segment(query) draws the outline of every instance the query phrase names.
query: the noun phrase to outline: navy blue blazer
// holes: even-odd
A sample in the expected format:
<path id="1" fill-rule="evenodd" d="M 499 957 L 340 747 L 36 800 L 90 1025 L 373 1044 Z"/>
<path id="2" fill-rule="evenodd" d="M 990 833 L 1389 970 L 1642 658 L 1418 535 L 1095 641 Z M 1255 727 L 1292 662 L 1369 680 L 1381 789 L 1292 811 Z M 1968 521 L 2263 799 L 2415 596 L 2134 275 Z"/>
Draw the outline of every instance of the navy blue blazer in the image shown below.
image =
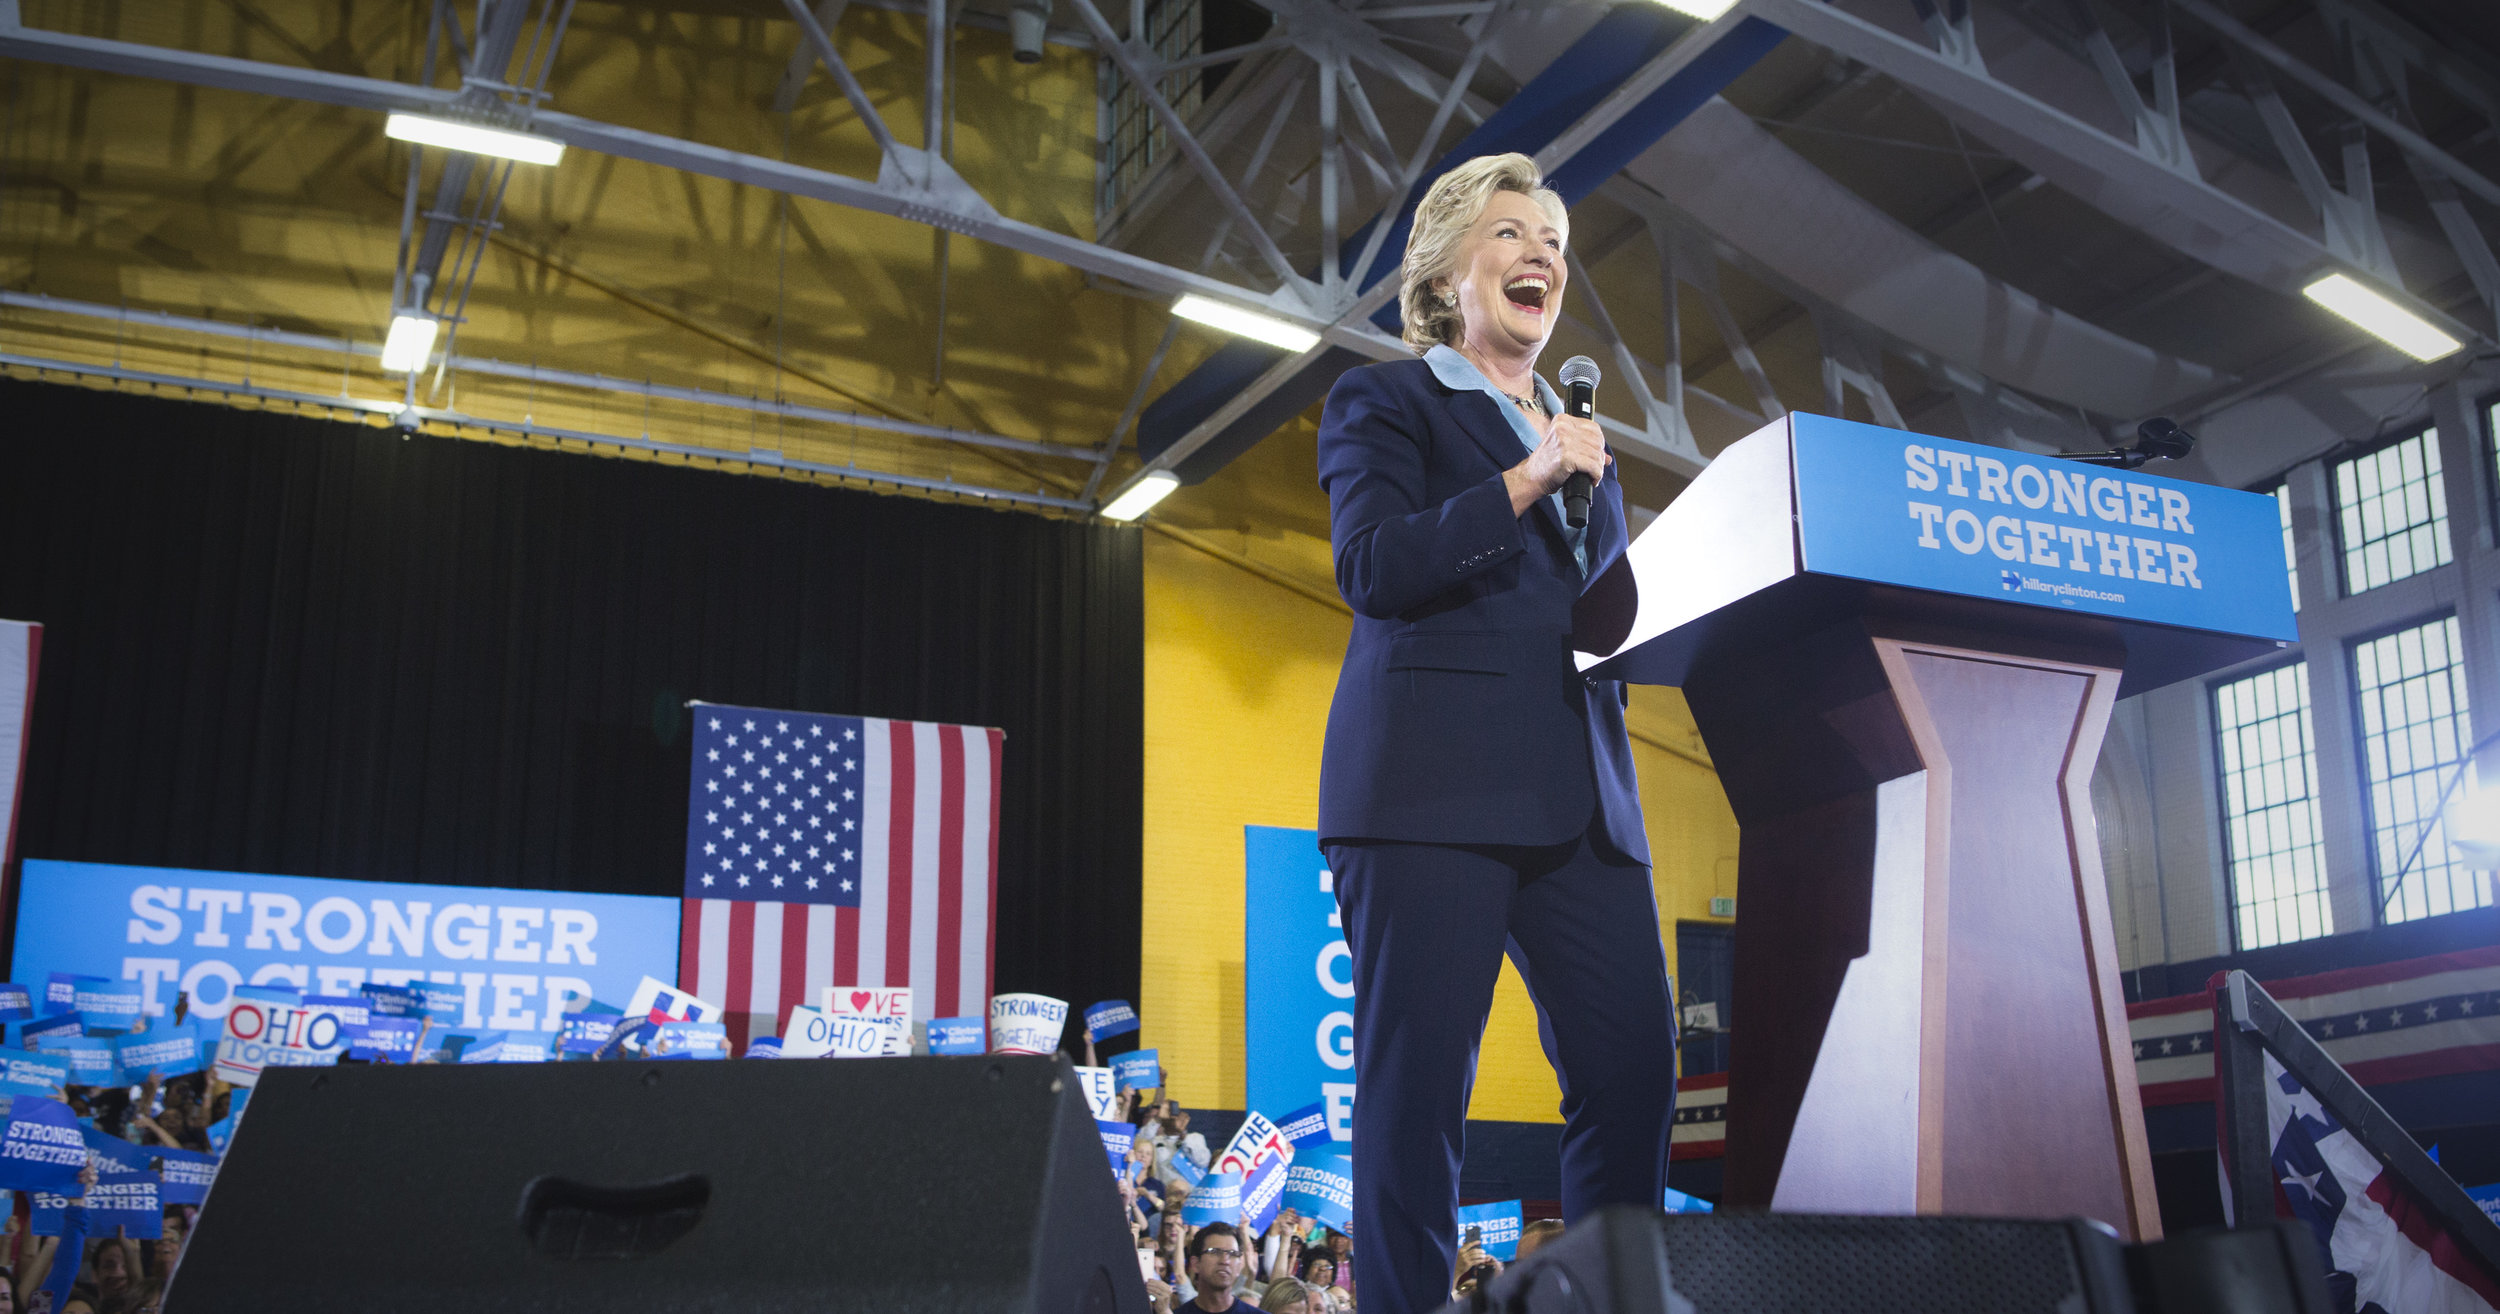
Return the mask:
<path id="1" fill-rule="evenodd" d="M 1318 437 L 1319 480 L 1329 496 L 1336 583 L 1356 616 L 1326 732 L 1319 802 L 1320 840 L 1369 839 L 1451 844 L 1548 845 L 1602 832 L 1623 855 L 1650 861 L 1618 682 L 1582 678 L 1570 642 L 1575 600 L 1622 557 L 1629 543 L 1619 483 L 1607 477 L 1590 504 L 1585 582 L 1570 553 L 1559 511 L 1550 497 L 1514 516 L 1502 475 L 1526 454 L 1498 404 L 1480 390 L 1452 390 L 1418 359 L 1369 365 L 1343 374 L 1328 397 Z"/>

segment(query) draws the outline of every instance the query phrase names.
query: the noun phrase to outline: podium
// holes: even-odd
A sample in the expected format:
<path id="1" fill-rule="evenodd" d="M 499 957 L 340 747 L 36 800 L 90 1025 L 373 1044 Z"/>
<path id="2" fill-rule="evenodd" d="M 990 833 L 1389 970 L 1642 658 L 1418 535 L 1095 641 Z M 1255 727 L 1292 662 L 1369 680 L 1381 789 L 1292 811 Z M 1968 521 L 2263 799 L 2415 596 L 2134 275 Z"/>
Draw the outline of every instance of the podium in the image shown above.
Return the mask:
<path id="1" fill-rule="evenodd" d="M 1573 639 L 1588 674 L 1682 687 L 1741 828 L 1724 1204 L 1787 1211 L 2097 1218 L 2137 1241 L 2161 1234 L 2088 786 L 2113 700 L 2280 649 L 2296 637 L 2277 509 L 2272 498 L 1796 413 L 1728 447 L 1583 597 Z"/>

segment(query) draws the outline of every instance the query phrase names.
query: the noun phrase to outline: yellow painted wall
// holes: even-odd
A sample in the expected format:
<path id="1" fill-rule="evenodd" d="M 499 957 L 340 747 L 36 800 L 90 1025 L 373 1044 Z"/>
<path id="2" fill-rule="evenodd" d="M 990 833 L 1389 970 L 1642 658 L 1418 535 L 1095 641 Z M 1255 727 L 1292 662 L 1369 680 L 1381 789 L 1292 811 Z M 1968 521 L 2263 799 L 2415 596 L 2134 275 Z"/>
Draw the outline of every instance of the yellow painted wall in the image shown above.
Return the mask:
<path id="1" fill-rule="evenodd" d="M 1144 1044 L 1159 1048 L 1176 1097 L 1191 1107 L 1242 1108 L 1244 1104 L 1243 826 L 1313 827 L 1324 724 L 1351 621 L 1344 611 L 1163 533 L 1148 531 L 1145 547 L 1145 797 L 1141 1014 Z M 1672 964 L 1675 921 L 1706 919 L 1710 897 L 1734 895 L 1737 828 L 1694 730 L 1679 692 L 1649 687 L 1634 694 L 1635 757 L 1653 850 L 1662 931 Z M 1518 1121 L 1559 1121 L 1559 1090 L 1537 1042 L 1533 1009 L 1514 969 L 1504 964 L 1485 1038 L 1471 1117 Z M 1298 532 L 1193 532 L 1198 541 L 1326 592 L 1330 576 L 1326 541 Z"/>

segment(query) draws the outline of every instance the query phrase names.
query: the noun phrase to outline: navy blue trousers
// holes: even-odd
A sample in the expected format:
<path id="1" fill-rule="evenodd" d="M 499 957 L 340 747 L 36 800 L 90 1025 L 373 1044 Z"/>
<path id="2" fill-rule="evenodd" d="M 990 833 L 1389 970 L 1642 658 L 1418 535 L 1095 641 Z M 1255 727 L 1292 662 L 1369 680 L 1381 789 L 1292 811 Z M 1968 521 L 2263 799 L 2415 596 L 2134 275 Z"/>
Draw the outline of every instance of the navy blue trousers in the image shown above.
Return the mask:
<path id="1" fill-rule="evenodd" d="M 1609 1204 L 1659 1206 L 1664 1188 L 1675 1091 L 1675 1013 L 1648 867 L 1585 839 L 1552 847 L 1443 846 L 1357 841 L 1324 846 L 1352 956 L 1357 1094 L 1352 1116 L 1353 1232 L 1357 1288 L 1363 1314 L 1426 1314 L 1447 1303 L 1457 1242 L 1455 1221 L 1466 1117 L 1480 1043 L 1503 956 L 1513 959 L 1538 1006 L 1540 1039 L 1562 1087 L 1561 1191 L 1566 1222 Z"/>

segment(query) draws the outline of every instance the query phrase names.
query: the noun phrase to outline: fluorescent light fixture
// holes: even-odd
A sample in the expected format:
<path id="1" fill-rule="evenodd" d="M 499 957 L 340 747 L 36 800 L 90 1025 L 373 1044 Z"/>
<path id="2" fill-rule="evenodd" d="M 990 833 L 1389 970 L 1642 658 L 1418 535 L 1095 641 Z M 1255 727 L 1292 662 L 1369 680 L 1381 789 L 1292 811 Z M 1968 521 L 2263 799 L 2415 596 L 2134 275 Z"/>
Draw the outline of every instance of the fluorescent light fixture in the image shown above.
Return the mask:
<path id="1" fill-rule="evenodd" d="M 384 372 L 407 373 L 422 369 L 429 355 L 440 323 L 430 316 L 402 313 L 394 316 L 382 352 L 381 365 Z"/>
<path id="2" fill-rule="evenodd" d="M 1734 6 L 1736 0 L 1660 0 L 1667 8 L 1694 18 L 1705 21 L 1718 18 Z"/>
<path id="3" fill-rule="evenodd" d="M 1319 334 L 1283 320 L 1195 294 L 1184 294 L 1172 308 L 1173 314 L 1296 353 L 1306 351 L 1319 341 Z"/>
<path id="4" fill-rule="evenodd" d="M 1169 495 L 1181 482 L 1178 476 L 1167 471 L 1154 471 L 1146 474 L 1099 513 L 1105 518 L 1122 522 L 1134 521 Z"/>
<path id="5" fill-rule="evenodd" d="M 2344 274 L 2334 272 L 2304 287 L 2305 296 L 2419 361 L 2434 361 L 2460 350 L 2461 342 L 2372 288 Z"/>
<path id="6" fill-rule="evenodd" d="M 386 135 L 393 139 L 536 164 L 555 164 L 561 159 L 565 144 L 554 139 L 456 120 L 406 113 L 394 112 L 386 119 Z"/>

